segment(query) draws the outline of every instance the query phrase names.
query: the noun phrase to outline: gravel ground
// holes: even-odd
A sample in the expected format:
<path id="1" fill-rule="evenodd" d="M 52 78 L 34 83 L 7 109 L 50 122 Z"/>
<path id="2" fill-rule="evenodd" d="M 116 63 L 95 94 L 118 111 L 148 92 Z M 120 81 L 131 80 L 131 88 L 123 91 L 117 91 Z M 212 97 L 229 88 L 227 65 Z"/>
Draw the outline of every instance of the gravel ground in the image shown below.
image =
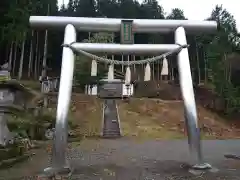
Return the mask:
<path id="1" fill-rule="evenodd" d="M 152 141 L 142 142 L 126 139 L 120 139 L 116 140 L 86 140 L 79 146 L 73 144 L 69 152 L 69 159 L 72 167 L 74 167 L 74 171 L 71 180 L 155 180 L 240 180 L 240 161 L 234 160 L 228 160 L 224 158 L 224 154 L 229 153 L 239 154 L 240 144 L 240 140 L 219 140 L 203 141 L 203 147 L 205 158 L 214 168 L 210 171 L 204 173 L 198 171 L 190 172 L 186 165 L 190 160 L 186 141 L 179 140 L 175 141 Z M 38 152 L 34 158 L 28 162 L 17 166 L 7 171 L 0 171 L 0 177 L 5 180 L 16 179 L 35 179 L 26 176 L 32 175 L 36 175 L 42 168 L 46 167 L 47 161 L 47 157 L 45 152 Z M 26 178 L 19 178 L 24 176 Z"/>

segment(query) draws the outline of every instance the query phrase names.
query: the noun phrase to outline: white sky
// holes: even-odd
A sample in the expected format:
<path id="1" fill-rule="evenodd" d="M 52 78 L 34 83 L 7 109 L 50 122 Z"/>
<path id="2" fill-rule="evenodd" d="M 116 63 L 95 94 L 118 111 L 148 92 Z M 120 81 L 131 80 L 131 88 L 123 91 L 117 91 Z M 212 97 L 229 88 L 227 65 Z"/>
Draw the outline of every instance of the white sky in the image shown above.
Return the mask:
<path id="1" fill-rule="evenodd" d="M 216 4 L 220 5 L 222 4 L 224 8 L 226 8 L 234 17 L 237 23 L 238 31 L 240 31 L 240 12 L 237 0 L 197 0 L 199 1 L 191 0 L 158 0 L 164 9 L 164 10 L 168 15 L 171 11 L 171 9 L 175 8 L 179 8 L 183 10 L 185 15 L 188 19 L 195 20 L 203 20 L 208 17 L 209 17 L 212 11 Z M 68 0 L 58 0 L 62 5 L 63 1 L 65 4 L 68 3 Z M 139 0 L 140 3 L 144 0 Z"/>

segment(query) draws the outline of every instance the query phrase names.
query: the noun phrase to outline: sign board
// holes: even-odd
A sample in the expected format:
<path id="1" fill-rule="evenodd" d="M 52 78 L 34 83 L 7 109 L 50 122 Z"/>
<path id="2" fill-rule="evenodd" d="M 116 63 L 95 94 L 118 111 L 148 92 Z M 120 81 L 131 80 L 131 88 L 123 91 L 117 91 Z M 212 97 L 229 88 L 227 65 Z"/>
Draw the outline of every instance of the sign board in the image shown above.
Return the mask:
<path id="1" fill-rule="evenodd" d="M 122 98 L 122 92 L 123 94 L 122 89 L 123 83 L 121 82 L 104 82 L 99 88 L 98 96 L 101 98 L 107 99 L 108 98 Z"/>
<path id="2" fill-rule="evenodd" d="M 133 27 L 133 20 L 122 20 L 121 23 L 121 43 L 124 44 L 133 44 L 134 42 Z"/>

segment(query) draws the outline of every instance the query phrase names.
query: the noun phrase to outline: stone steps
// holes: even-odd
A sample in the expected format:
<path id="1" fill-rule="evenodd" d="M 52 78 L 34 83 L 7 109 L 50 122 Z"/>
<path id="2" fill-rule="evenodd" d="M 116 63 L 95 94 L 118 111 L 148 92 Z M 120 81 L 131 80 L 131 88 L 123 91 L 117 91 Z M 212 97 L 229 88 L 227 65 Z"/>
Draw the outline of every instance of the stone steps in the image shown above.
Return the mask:
<path id="1" fill-rule="evenodd" d="M 121 133 L 120 129 L 119 118 L 117 108 L 116 100 L 112 99 L 105 99 L 104 101 L 103 118 L 104 116 L 103 123 L 104 123 L 103 128 L 103 137 L 106 138 L 116 138 L 121 137 Z"/>

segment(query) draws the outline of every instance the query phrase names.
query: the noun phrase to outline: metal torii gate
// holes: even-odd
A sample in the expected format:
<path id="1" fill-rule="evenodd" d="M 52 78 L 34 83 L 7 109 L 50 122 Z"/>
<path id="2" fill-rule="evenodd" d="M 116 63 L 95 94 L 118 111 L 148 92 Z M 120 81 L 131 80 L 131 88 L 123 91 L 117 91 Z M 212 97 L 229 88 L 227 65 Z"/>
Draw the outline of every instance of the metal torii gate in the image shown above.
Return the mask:
<path id="1" fill-rule="evenodd" d="M 217 23 L 213 21 L 200 21 L 178 20 L 139 19 L 132 19 L 133 27 L 133 31 L 136 33 L 152 33 L 161 32 L 159 33 L 175 32 L 175 44 L 162 44 L 158 45 L 154 44 L 120 44 L 76 43 L 76 31 L 107 32 L 120 32 L 122 19 L 100 18 L 70 17 L 33 16 L 30 16 L 30 24 L 33 28 L 44 29 L 65 29 L 64 44 L 71 44 L 76 49 L 93 53 L 102 52 L 110 54 L 133 54 L 137 55 L 144 54 L 155 55 L 179 48 L 179 45 L 187 45 L 186 32 L 196 33 L 201 32 L 207 33 L 217 30 Z M 56 131 L 53 148 L 52 167 L 45 169 L 47 170 L 51 169 L 51 171 L 60 171 L 67 168 L 66 154 L 67 142 L 67 118 L 71 96 L 74 65 L 74 53 L 71 48 L 63 47 L 61 75 L 56 118 Z M 177 54 L 181 90 L 184 103 L 186 125 L 188 134 L 188 140 L 191 152 L 196 160 L 196 164 L 195 167 L 206 168 L 211 166 L 203 162 L 201 148 L 200 133 L 197 121 L 197 113 L 192 81 L 189 58 L 188 49 L 184 48 Z"/>

